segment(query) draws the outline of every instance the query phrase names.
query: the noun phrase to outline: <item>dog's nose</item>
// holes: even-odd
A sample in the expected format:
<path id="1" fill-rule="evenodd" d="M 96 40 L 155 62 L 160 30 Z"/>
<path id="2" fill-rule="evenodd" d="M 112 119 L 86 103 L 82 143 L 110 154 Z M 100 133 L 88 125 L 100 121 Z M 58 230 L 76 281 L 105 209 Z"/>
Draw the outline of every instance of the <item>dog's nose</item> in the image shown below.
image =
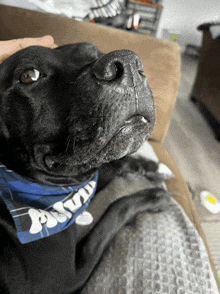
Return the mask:
<path id="1" fill-rule="evenodd" d="M 133 52 L 129 50 L 117 50 L 104 55 L 96 61 L 93 67 L 93 72 L 95 76 L 98 80 L 109 81 L 117 80 L 118 79 L 124 76 L 128 76 L 135 73 L 137 71 L 141 73 L 144 71 L 143 65 L 139 57 Z"/>

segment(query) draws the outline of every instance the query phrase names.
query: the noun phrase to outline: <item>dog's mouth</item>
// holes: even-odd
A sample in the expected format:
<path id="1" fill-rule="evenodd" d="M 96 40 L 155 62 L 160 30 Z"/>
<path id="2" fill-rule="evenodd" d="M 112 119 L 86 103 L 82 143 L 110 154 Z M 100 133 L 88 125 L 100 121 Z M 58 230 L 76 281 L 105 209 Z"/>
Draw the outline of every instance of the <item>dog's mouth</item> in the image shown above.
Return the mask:
<path id="1" fill-rule="evenodd" d="M 141 125 L 146 126 L 144 125 L 148 124 L 148 120 L 142 115 L 135 115 L 133 116 L 129 119 L 125 121 L 124 125 L 121 127 L 120 128 L 118 132 L 119 134 L 119 132 L 123 132 L 125 134 L 130 133 L 130 131 L 131 131 L 133 127 L 138 126 L 143 126 Z"/>
<path id="2" fill-rule="evenodd" d="M 125 122 L 116 132 L 113 136 L 107 143 L 99 152 L 95 159 L 92 161 L 95 163 L 94 161 L 107 162 L 118 159 L 126 155 L 133 153 L 137 149 L 139 145 L 141 145 L 146 138 L 147 134 L 151 132 L 151 128 L 148 120 L 142 115 L 135 115 L 125 121 Z"/>
<path id="3" fill-rule="evenodd" d="M 144 140 L 148 139 L 152 131 L 154 124 L 148 119 L 145 116 L 137 114 L 139 115 L 133 115 L 122 124 L 106 143 L 101 146 L 101 148 L 92 154 L 85 155 L 85 157 L 79 159 L 73 156 L 60 157 L 49 155 L 45 156 L 44 161 L 45 165 L 50 173 L 54 174 L 72 174 L 75 170 L 77 175 L 86 176 L 90 175 L 90 171 L 94 171 L 94 169 L 99 167 L 103 163 L 118 159 L 134 152 L 143 144 Z"/>

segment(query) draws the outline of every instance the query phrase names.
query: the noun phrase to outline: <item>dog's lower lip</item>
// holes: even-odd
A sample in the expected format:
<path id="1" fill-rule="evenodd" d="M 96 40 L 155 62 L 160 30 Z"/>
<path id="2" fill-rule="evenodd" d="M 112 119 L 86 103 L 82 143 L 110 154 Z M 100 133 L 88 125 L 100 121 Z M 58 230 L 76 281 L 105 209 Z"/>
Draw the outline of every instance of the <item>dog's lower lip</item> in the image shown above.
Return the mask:
<path id="1" fill-rule="evenodd" d="M 126 135 L 133 131 L 134 126 L 135 127 L 142 126 L 142 127 L 147 125 L 151 122 L 145 118 L 145 116 L 137 114 L 135 114 L 126 120 L 113 135 L 111 139 L 106 142 L 99 151 L 99 152 L 105 148 L 111 141 L 112 139 L 120 133 L 124 134 L 122 135 Z"/>
<path id="2" fill-rule="evenodd" d="M 150 122 L 142 115 L 135 115 L 133 116 L 127 120 L 125 122 L 119 129 L 117 133 L 124 129 L 138 125 L 144 124 L 148 124 Z"/>
<path id="3" fill-rule="evenodd" d="M 135 132 L 137 132 L 138 129 L 142 132 L 150 127 L 150 119 L 147 119 L 146 116 L 139 114 L 135 114 L 126 119 L 112 136 L 110 140 L 109 140 L 103 145 L 101 147 L 94 155 L 91 159 L 91 157 L 87 158 L 80 159 L 80 162 L 76 161 L 74 162 L 68 158 L 64 159 L 64 158 L 59 159 L 57 156 L 50 156 L 50 155 L 44 158 L 44 165 L 46 166 L 46 170 L 50 169 L 50 172 L 59 173 L 59 169 L 60 171 L 61 169 L 63 174 L 65 167 L 70 166 L 86 165 L 89 167 L 88 164 L 90 164 L 92 169 L 92 163 L 89 163 L 91 160 L 94 161 L 98 153 L 103 153 L 107 146 L 113 142 L 118 138 L 121 136 L 126 140 Z M 102 157 L 104 156 L 103 154 Z"/>
<path id="4" fill-rule="evenodd" d="M 143 130 L 150 127 L 150 120 L 146 119 L 146 117 L 137 113 L 126 120 L 117 130 L 107 142 L 103 145 L 101 147 L 95 155 L 93 159 L 89 158 L 90 159 L 86 158 L 85 160 L 81 160 L 81 164 L 87 164 L 97 156 L 97 154 L 101 154 L 108 146 L 110 144 L 118 137 L 121 136 L 123 136 L 125 140 L 127 140 L 129 136 L 130 137 L 132 133 L 137 131 L 137 129 L 140 129 L 142 133 L 143 131 Z M 77 165 L 78 163 L 79 162 L 74 163 Z"/>
<path id="5" fill-rule="evenodd" d="M 136 115 L 130 118 L 131 119 L 126 120 L 125 124 L 131 123 L 132 121 L 132 119 L 139 118 L 142 122 L 147 123 L 148 122 L 146 118 L 144 116 L 140 115 Z"/>

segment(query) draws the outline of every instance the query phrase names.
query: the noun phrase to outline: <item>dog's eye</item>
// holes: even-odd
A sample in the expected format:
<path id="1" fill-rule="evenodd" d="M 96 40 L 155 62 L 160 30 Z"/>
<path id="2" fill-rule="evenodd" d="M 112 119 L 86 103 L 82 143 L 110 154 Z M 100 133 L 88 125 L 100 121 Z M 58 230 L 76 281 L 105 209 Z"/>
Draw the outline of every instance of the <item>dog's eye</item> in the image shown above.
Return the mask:
<path id="1" fill-rule="evenodd" d="M 40 72 L 38 70 L 34 69 L 33 70 L 29 70 L 22 74 L 21 73 L 20 80 L 23 83 L 29 84 L 27 83 L 32 83 L 38 80 L 40 76 Z"/>

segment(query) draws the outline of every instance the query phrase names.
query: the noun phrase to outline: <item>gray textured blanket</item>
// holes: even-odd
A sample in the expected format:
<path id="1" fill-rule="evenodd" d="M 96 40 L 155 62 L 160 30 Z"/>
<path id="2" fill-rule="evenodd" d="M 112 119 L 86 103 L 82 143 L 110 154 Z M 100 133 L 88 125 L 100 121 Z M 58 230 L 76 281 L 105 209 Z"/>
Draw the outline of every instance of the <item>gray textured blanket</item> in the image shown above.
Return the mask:
<path id="1" fill-rule="evenodd" d="M 165 294 L 195 294 L 199 293 L 204 294 L 219 294 L 218 290 L 209 261 L 207 252 L 202 240 L 194 226 L 178 203 L 173 198 L 169 210 L 159 213 L 141 213 L 137 218 L 135 225 L 128 225 L 119 233 L 106 252 L 97 268 L 86 285 L 80 293 L 85 294 L 101 293 L 108 294 L 154 294 L 158 293 Z M 108 207 L 107 198 L 107 194 L 113 198 L 122 197 L 125 185 L 127 189 L 135 190 L 134 183 L 130 180 L 116 179 L 113 184 L 108 187 L 105 192 L 100 198 L 100 207 Z M 89 210 L 94 213 L 97 208 L 97 203 Z M 142 190 L 141 185 L 147 186 L 139 180 L 138 184 Z"/>

